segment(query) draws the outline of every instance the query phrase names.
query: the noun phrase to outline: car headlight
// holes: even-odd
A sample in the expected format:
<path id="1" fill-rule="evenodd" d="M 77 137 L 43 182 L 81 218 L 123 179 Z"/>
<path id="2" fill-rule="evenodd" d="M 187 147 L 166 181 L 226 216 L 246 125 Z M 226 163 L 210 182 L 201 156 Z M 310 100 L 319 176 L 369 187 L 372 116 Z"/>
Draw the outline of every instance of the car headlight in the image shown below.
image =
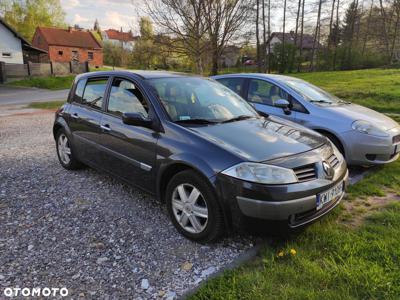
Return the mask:
<path id="1" fill-rule="evenodd" d="M 297 182 L 297 178 L 293 171 L 293 170 L 281 167 L 269 165 L 258 163 L 245 162 L 241 163 L 222 171 L 223 174 L 243 180 L 259 183 L 266 184 L 284 184 L 293 183 Z"/>
<path id="2" fill-rule="evenodd" d="M 367 134 L 376 136 L 385 137 L 389 136 L 389 134 L 383 130 L 367 121 L 361 120 L 357 120 L 352 123 L 352 128 L 357 131 Z"/>

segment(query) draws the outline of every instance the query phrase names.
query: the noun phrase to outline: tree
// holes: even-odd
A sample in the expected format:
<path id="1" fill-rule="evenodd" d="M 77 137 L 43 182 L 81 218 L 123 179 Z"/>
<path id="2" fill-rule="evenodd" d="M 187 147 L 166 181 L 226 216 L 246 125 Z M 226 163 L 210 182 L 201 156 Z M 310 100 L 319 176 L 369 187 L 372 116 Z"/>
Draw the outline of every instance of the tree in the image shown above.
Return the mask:
<path id="1" fill-rule="evenodd" d="M 195 62 L 195 68 L 197 73 L 203 74 L 203 58 L 207 49 L 207 27 L 203 9 L 203 1 L 191 0 L 155 0 L 145 2 L 146 10 L 148 14 L 158 26 L 164 30 L 164 34 L 170 37 L 167 42 L 171 43 L 167 46 L 174 48 L 174 51 L 188 57 Z"/>
<path id="2" fill-rule="evenodd" d="M 260 0 L 256 0 L 256 46 L 257 64 L 257 68 L 258 72 L 261 72 L 261 59 L 260 46 L 259 29 L 259 22 L 260 16 L 259 18 L 260 12 Z"/>
<path id="3" fill-rule="evenodd" d="M 283 15 L 283 35 L 282 39 L 281 56 L 281 63 L 280 72 L 282 73 L 285 71 L 286 67 L 286 56 L 285 49 L 286 31 L 285 33 L 286 18 L 287 0 L 284 0 Z"/>
<path id="4" fill-rule="evenodd" d="M 302 57 L 303 44 L 304 28 L 304 17 L 305 11 L 304 13 L 305 4 L 305 0 L 302 1 L 301 18 L 300 36 L 299 51 L 299 58 L 298 63 L 297 70 L 299 73 L 301 69 Z"/>
<path id="5" fill-rule="evenodd" d="M 135 45 L 133 57 L 134 57 L 134 65 L 144 68 L 148 69 L 152 67 L 156 62 L 157 50 L 154 40 L 154 33 L 152 21 L 147 17 L 141 17 L 139 22 L 140 32 L 140 37 L 137 41 Z"/>
<path id="6" fill-rule="evenodd" d="M 56 27 L 65 27 L 65 13 L 62 8 L 59 0 L 27 0 L 19 1 L 13 0 L 4 10 L 4 20 L 19 32 L 22 36 L 28 40 L 31 40 L 37 27 L 39 26 Z"/>
<path id="7" fill-rule="evenodd" d="M 203 8 L 202 12 L 205 16 L 206 26 L 209 41 L 209 47 L 211 54 L 212 65 L 211 70 L 211 75 L 215 75 L 218 74 L 218 61 L 227 44 L 235 38 L 242 29 L 243 26 L 248 19 L 251 9 L 252 0 L 203 0 L 202 3 Z"/>

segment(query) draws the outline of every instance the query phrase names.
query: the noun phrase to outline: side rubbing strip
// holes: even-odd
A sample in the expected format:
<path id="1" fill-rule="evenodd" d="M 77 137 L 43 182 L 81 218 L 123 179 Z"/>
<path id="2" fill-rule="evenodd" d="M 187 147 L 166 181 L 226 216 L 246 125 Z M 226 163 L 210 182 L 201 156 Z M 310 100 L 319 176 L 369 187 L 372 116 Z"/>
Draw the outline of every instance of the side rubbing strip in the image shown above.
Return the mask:
<path id="1" fill-rule="evenodd" d="M 152 167 L 146 164 L 142 163 L 140 163 L 141 170 L 142 169 L 146 171 L 150 171 L 152 168 Z"/>

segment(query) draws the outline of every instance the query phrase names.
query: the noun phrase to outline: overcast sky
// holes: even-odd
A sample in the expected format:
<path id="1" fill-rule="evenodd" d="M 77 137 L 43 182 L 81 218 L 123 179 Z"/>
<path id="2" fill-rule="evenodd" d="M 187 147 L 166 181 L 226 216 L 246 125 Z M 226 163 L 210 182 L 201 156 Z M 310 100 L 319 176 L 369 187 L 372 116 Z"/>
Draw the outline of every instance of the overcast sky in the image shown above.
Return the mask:
<path id="1" fill-rule="evenodd" d="M 62 7 L 66 13 L 66 17 L 67 23 L 72 25 L 77 24 L 86 29 L 92 28 L 97 17 L 102 30 L 111 28 L 118 29 L 122 27 L 124 31 L 133 30 L 134 34 L 139 34 L 138 29 L 138 24 L 139 16 L 144 15 L 143 9 L 145 0 L 61 0 Z M 271 19 L 271 23 L 272 31 L 282 31 L 282 12 L 283 12 L 281 0 L 271 0 L 272 4 Z M 295 14 L 297 7 L 298 0 L 287 0 L 288 5 L 286 23 L 286 31 L 294 29 L 295 19 Z M 305 18 L 306 25 L 314 26 L 316 16 L 317 0 L 310 0 L 305 10 L 306 11 Z M 331 0 L 324 1 L 322 20 L 326 23 L 331 3 Z M 341 13 L 348 4 L 342 5 L 351 0 L 341 0 Z"/>
<path id="2" fill-rule="evenodd" d="M 135 32 L 138 28 L 138 17 L 140 13 L 140 0 L 95 0 L 97 1 L 89 0 L 61 0 L 62 7 L 66 13 L 66 19 L 68 24 L 77 24 L 84 28 L 92 28 L 97 17 L 102 30 L 111 28 L 118 29 L 122 27 L 124 31 L 130 30 L 132 28 Z"/>

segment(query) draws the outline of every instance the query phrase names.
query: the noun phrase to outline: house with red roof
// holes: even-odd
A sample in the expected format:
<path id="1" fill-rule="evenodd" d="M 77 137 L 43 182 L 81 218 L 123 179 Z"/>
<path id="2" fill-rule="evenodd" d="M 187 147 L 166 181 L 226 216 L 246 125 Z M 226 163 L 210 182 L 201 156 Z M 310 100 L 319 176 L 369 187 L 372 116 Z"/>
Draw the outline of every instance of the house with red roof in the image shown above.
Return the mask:
<path id="1" fill-rule="evenodd" d="M 91 32 L 78 28 L 70 27 L 67 29 L 41 27 L 37 27 L 32 42 L 33 46 L 47 51 L 49 56 L 49 60 L 53 62 L 76 62 L 83 63 L 87 61 L 91 66 L 99 67 L 103 65 L 103 52 L 102 45 L 94 36 Z"/>
<path id="2" fill-rule="evenodd" d="M 131 31 L 127 32 L 123 32 L 121 27 L 120 31 L 114 29 L 110 29 L 103 31 L 102 32 L 102 37 L 104 42 L 108 42 L 114 44 L 114 45 L 118 45 L 127 50 L 132 51 L 134 48 L 135 42 L 138 38 L 139 37 L 133 35 Z"/>

